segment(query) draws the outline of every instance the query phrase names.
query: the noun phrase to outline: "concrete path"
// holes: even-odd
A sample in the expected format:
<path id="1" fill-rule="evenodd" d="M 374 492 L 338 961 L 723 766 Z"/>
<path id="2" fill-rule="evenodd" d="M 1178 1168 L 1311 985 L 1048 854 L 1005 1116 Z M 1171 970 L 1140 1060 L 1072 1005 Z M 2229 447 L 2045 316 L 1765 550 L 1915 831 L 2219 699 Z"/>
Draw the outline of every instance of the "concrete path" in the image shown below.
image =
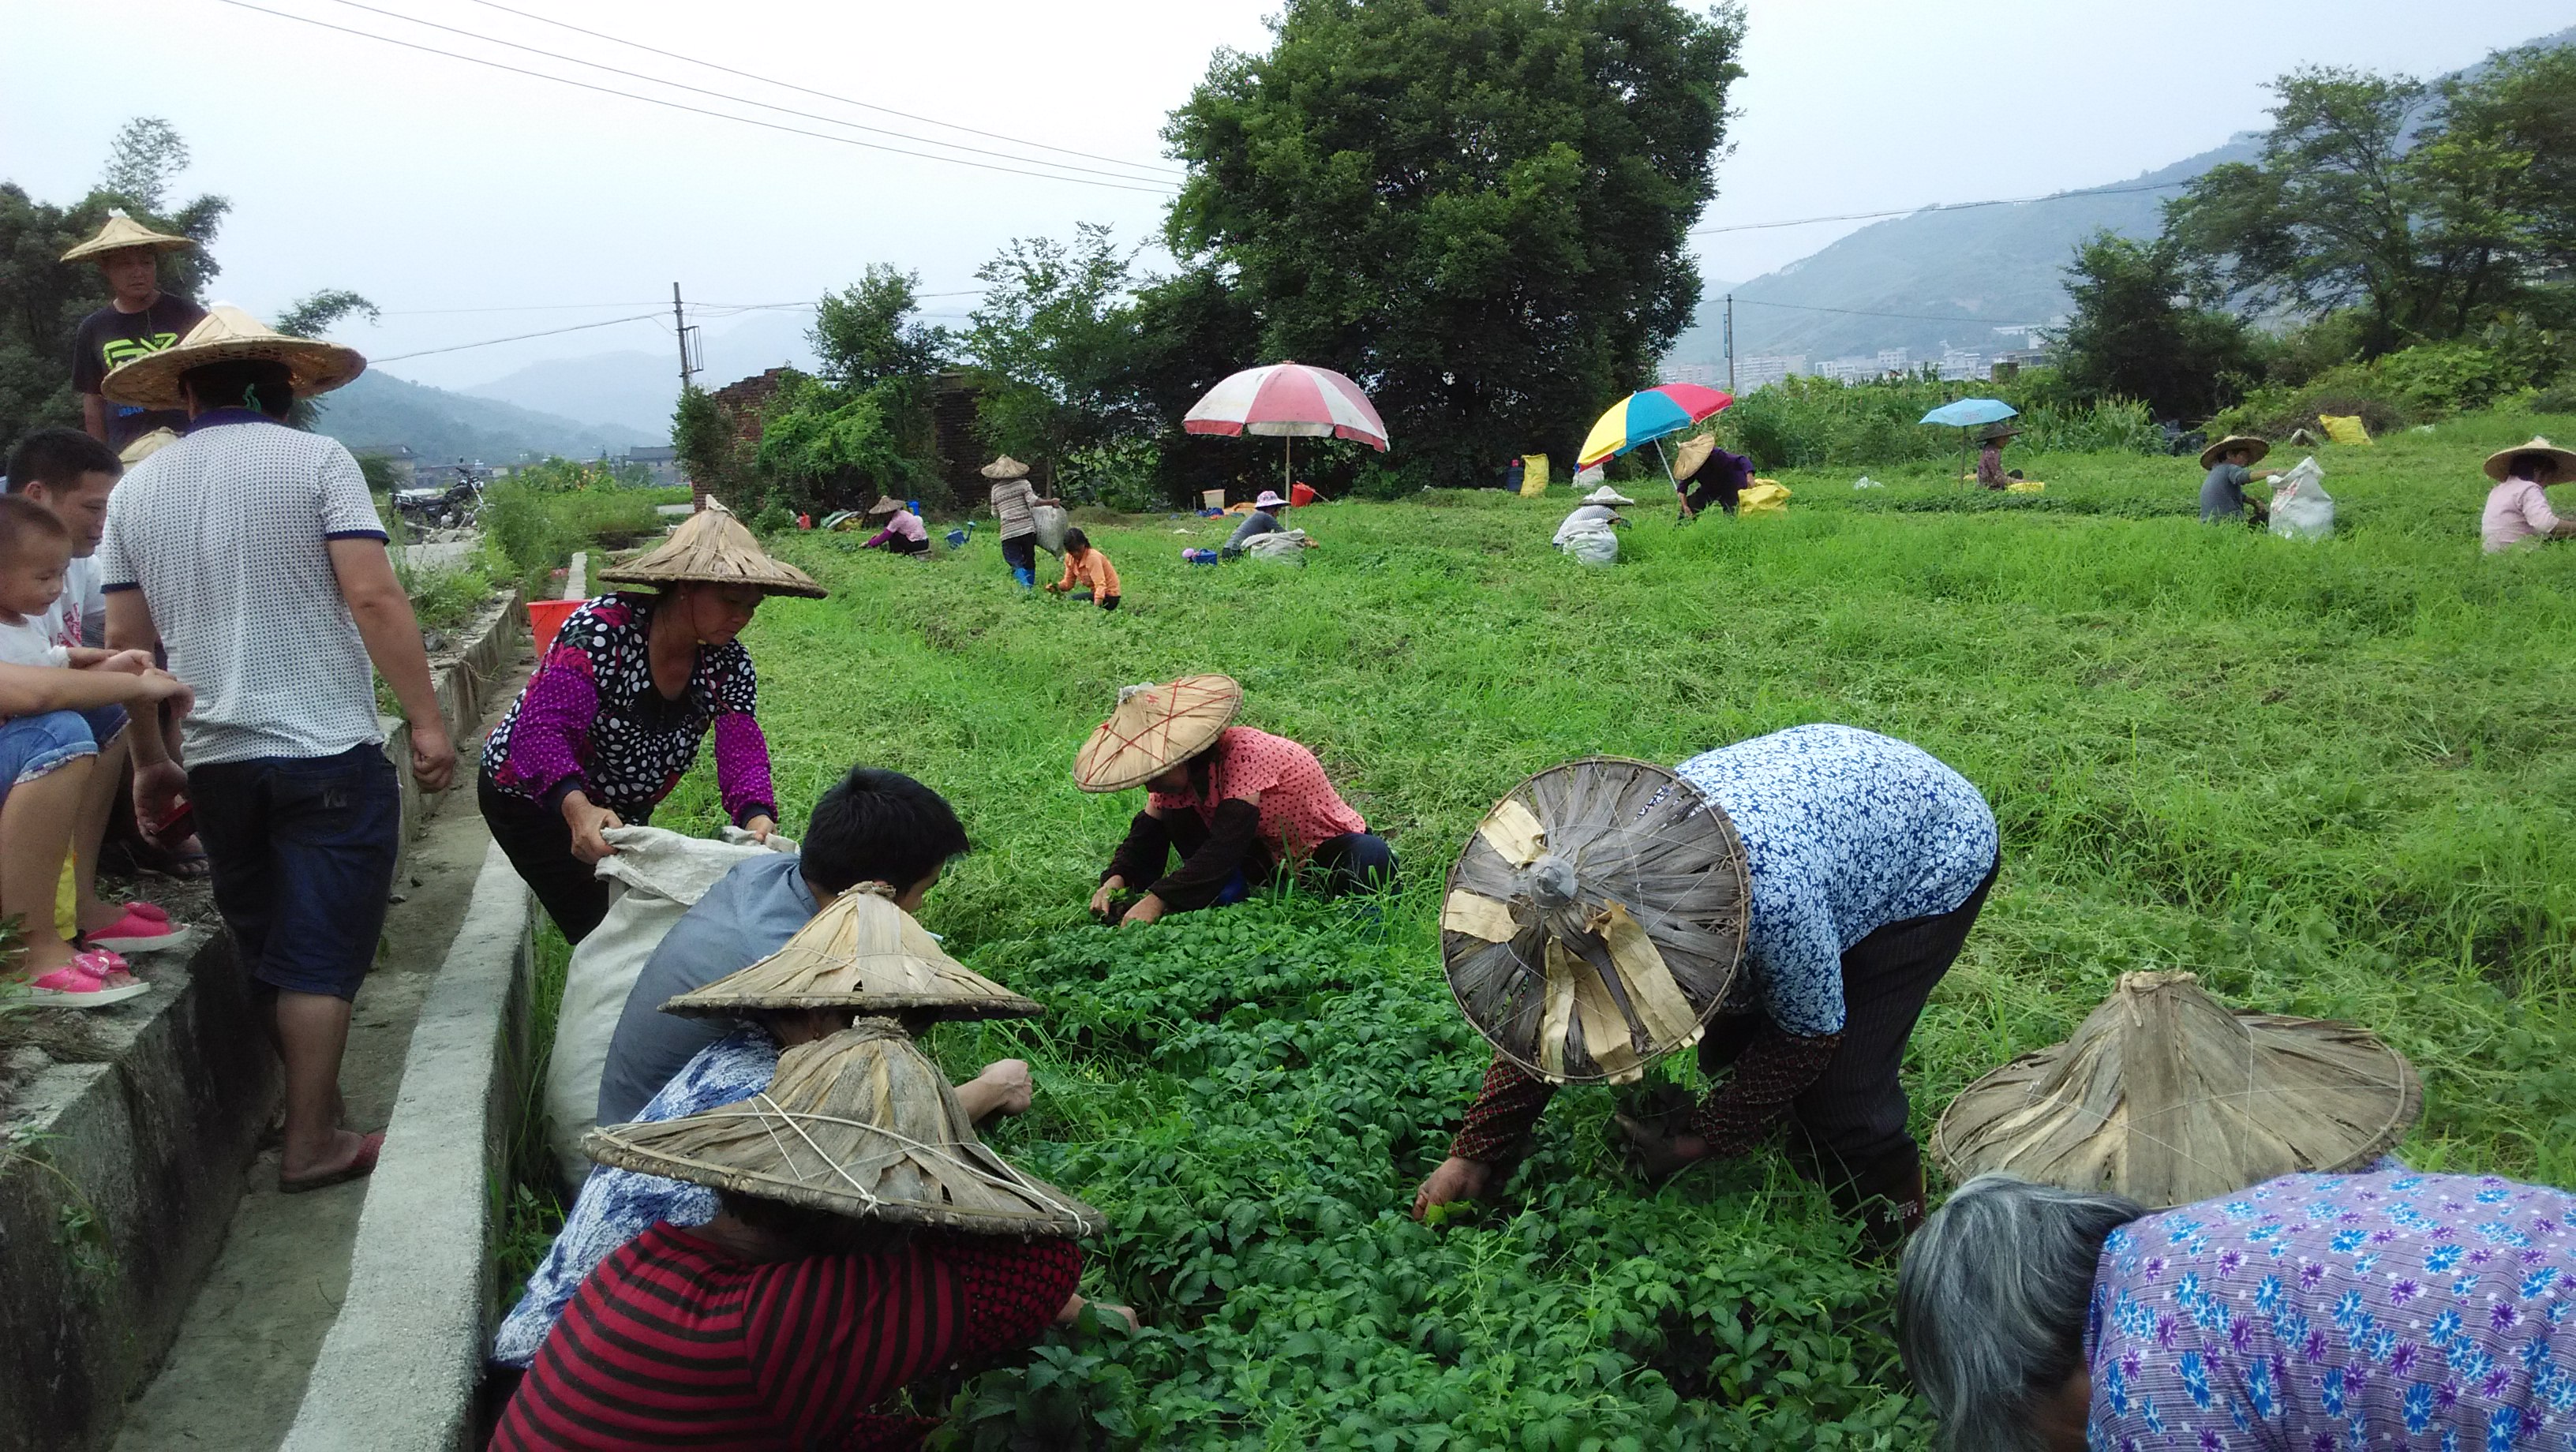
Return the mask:
<path id="1" fill-rule="evenodd" d="M 465 539 L 391 547 L 389 553 L 397 565 L 418 568 L 434 568 L 451 566 L 469 557 L 479 545 L 479 540 Z"/>
<path id="2" fill-rule="evenodd" d="M 188 1311 L 177 1341 L 156 1379 L 128 1406 L 116 1452 L 274 1452 L 298 1413 L 309 1369 L 335 1319 L 348 1281 L 351 1247 L 369 1184 L 366 1180 L 297 1196 L 279 1195 L 274 1134 L 256 1163 L 218 1260 Z M 480 750 L 480 732 L 472 743 L 459 742 L 462 787 L 452 792 L 413 846 L 384 932 L 384 955 L 360 992 L 342 1080 L 351 1125 L 372 1128 L 386 1124 L 396 1097 L 415 1019 L 460 926 L 490 839 L 473 801 L 470 775 Z M 524 669 L 496 684 L 487 699 L 506 705 L 516 694 Z"/>

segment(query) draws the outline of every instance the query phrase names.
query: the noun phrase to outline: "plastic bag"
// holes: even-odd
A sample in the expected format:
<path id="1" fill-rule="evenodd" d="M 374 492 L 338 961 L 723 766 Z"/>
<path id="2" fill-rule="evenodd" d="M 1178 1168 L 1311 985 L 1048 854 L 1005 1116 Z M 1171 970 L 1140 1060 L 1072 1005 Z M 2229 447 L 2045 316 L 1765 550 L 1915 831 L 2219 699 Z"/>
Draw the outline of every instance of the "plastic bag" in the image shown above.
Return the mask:
<path id="1" fill-rule="evenodd" d="M 796 851 L 796 843 L 775 833 L 764 847 L 736 828 L 725 828 L 727 840 L 710 840 L 639 825 L 606 829 L 605 838 L 619 850 L 599 863 L 595 874 L 611 884 L 611 904 L 601 924 L 575 948 L 569 963 L 546 1085 L 546 1108 L 551 1121 L 549 1144 L 566 1186 L 578 1186 L 592 1163 L 579 1150 L 579 1141 L 595 1124 L 598 1092 L 612 1035 L 641 970 L 672 925 L 736 864 L 772 851 Z"/>
<path id="2" fill-rule="evenodd" d="M 2369 445 L 2373 442 L 2360 416 L 2320 416 L 2319 422 L 2332 442 L 2343 445 Z"/>
<path id="3" fill-rule="evenodd" d="M 1545 454 L 1528 454 L 1523 457 L 1524 472 L 1520 492 L 1520 497 L 1533 498 L 1544 496 L 1549 484 L 1549 460 Z"/>
<path id="4" fill-rule="evenodd" d="M 1886 487 L 1883 483 L 1874 480 L 1865 475 L 1854 482 L 1853 488 L 1856 492 L 1869 489 L 1880 489 Z"/>
<path id="5" fill-rule="evenodd" d="M 2322 488 L 2323 471 L 2313 456 L 2308 456 L 2279 479 L 2270 507 L 2270 533 L 2286 539 L 2320 540 L 2330 536 L 2334 526 L 2335 503 Z"/>
<path id="6" fill-rule="evenodd" d="M 1303 530 L 1285 530 L 1257 536 L 1246 543 L 1245 552 L 1255 560 L 1303 566 L 1306 535 Z"/>
<path id="7" fill-rule="evenodd" d="M 1785 512 L 1786 503 L 1792 492 L 1775 481 L 1757 478 L 1751 486 L 1743 490 L 1739 497 L 1739 513 L 1774 512 Z"/>
<path id="8" fill-rule="evenodd" d="M 1560 548 L 1579 563 L 1591 566 L 1608 566 L 1616 563 L 1618 556 L 1618 540 L 1608 527 L 1577 530 L 1567 535 Z"/>
<path id="9" fill-rule="evenodd" d="M 1602 484 L 1605 480 L 1604 465 L 1596 463 L 1578 470 L 1572 481 L 1573 487 L 1579 490 L 1594 488 Z"/>
<path id="10" fill-rule="evenodd" d="M 1069 521 L 1066 511 L 1058 506 L 1037 505 L 1032 508 L 1032 521 L 1038 546 L 1051 554 L 1062 555 Z"/>

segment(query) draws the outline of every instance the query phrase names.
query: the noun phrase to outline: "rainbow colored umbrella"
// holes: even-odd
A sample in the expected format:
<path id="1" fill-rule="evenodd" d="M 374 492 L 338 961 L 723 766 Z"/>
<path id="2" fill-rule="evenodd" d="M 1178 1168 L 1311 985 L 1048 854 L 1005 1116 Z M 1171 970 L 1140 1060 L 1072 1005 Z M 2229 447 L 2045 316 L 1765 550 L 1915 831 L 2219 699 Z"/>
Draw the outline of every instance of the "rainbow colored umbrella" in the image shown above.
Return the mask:
<path id="1" fill-rule="evenodd" d="M 1694 384 L 1668 383 L 1635 393 L 1609 409 L 1593 427 L 1578 454 L 1576 468 L 1586 468 L 1683 430 L 1730 406 L 1735 401 L 1730 393 Z"/>

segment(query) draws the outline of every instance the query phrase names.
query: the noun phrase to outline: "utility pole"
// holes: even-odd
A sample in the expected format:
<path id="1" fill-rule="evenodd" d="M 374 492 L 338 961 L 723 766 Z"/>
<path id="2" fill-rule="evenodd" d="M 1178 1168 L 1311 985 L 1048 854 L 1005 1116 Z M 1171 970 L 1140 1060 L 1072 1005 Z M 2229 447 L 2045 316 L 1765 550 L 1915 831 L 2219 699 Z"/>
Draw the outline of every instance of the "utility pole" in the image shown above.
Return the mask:
<path id="1" fill-rule="evenodd" d="M 680 284 L 675 281 L 673 285 L 673 303 L 675 334 L 679 350 L 680 376 L 684 392 L 692 385 L 692 372 L 688 344 L 688 332 L 683 312 Z"/>
<path id="2" fill-rule="evenodd" d="M 1733 298 L 1731 292 L 1725 295 L 1724 330 L 1724 342 L 1727 365 L 1728 390 L 1731 394 L 1736 388 L 1735 353 L 1733 330 Z"/>

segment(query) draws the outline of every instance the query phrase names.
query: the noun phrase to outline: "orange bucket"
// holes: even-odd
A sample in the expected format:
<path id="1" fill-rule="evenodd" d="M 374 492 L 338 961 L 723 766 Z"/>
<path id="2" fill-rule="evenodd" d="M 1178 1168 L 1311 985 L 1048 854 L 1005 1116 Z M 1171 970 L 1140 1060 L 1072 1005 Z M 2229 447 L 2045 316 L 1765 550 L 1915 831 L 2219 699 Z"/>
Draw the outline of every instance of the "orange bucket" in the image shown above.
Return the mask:
<path id="1" fill-rule="evenodd" d="M 533 601 L 527 603 L 535 654 L 538 660 L 542 661 L 565 620 L 587 601 L 576 599 Z"/>

